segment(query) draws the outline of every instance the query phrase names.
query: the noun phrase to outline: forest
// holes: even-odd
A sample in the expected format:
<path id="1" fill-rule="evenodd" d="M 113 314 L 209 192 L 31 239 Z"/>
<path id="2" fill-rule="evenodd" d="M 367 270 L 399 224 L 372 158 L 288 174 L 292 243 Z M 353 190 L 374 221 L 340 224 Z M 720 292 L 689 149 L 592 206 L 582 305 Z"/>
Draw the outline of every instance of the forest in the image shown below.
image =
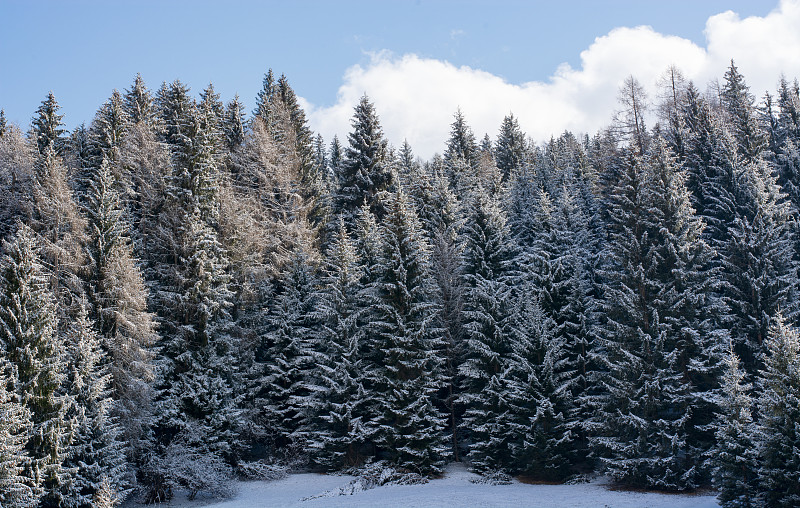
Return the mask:
<path id="1" fill-rule="evenodd" d="M 800 288 L 800 85 L 778 76 L 775 91 L 756 98 L 733 62 L 719 81 L 693 84 L 674 67 L 666 70 L 653 99 L 631 75 L 619 89 L 619 109 L 607 128 L 593 134 L 564 133 L 543 144 L 528 138 L 510 113 L 494 135 L 476 136 L 462 111 L 456 111 L 441 154 L 421 161 L 406 141 L 393 146 L 382 131 L 379 114 L 366 93 L 355 106 L 347 138 L 326 140 L 312 131 L 288 78 L 268 72 L 250 113 L 238 96 L 225 105 L 211 84 L 196 97 L 179 79 L 151 92 L 139 75 L 123 93 L 115 90 L 89 123 L 67 131 L 54 93 L 46 96 L 27 127 L 0 121 L 0 507 L 112 507 L 131 497 L 150 503 L 167 502 L 177 489 L 226 497 L 236 479 L 262 479 L 281 471 L 337 472 L 368 465 L 434 478 L 452 461 L 488 476 L 563 482 L 598 472 L 623 488 L 683 491 L 713 487 L 723 507 L 800 507 L 800 349 L 798 295 Z"/>

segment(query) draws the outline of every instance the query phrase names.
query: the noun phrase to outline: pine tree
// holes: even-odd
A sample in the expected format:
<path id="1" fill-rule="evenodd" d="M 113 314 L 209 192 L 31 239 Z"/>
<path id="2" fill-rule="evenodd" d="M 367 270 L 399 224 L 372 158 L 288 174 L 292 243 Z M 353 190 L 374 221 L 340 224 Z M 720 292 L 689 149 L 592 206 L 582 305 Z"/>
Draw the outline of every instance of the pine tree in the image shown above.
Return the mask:
<path id="1" fill-rule="evenodd" d="M 352 122 L 353 131 L 348 134 L 349 145 L 346 149 L 340 172 L 336 174 L 339 185 L 334 197 L 335 211 L 343 215 L 349 228 L 354 224 L 357 209 L 364 204 L 370 206 L 371 210 L 380 217 L 383 215 L 378 196 L 383 191 L 392 183 L 392 174 L 387 166 L 387 142 L 384 137 L 374 106 L 365 94 L 356 107 Z"/>
<path id="2" fill-rule="evenodd" d="M 60 391 L 64 380 L 65 356 L 57 341 L 55 302 L 47 287 L 44 271 L 36 253 L 37 246 L 34 234 L 27 226 L 20 225 L 13 241 L 5 244 L 0 291 L 0 345 L 7 359 L 16 369 L 15 399 L 30 413 L 32 429 L 25 444 L 25 450 L 31 460 L 25 464 L 22 475 L 26 483 L 40 499 L 40 506 L 58 506 L 70 481 L 72 472 L 65 468 L 64 463 L 71 435 L 71 424 L 67 419 L 67 411 L 73 402 Z"/>
<path id="3" fill-rule="evenodd" d="M 766 345 L 767 351 L 763 371 L 759 374 L 758 385 L 760 392 L 758 403 L 759 417 L 758 424 L 759 452 L 761 460 L 758 472 L 762 502 L 769 507 L 784 507 L 797 506 L 800 501 L 800 485 L 797 481 L 797 472 L 800 468 L 800 395 L 800 338 L 796 329 L 789 325 L 779 313 L 772 323 Z"/>
<path id="4" fill-rule="evenodd" d="M 441 387 L 441 330 L 435 327 L 436 308 L 429 276 L 428 246 L 415 213 L 405 194 L 400 191 L 392 194 L 387 205 L 387 216 L 380 228 L 382 246 L 377 267 L 374 300 L 374 317 L 369 329 L 368 385 L 371 417 L 368 430 L 380 457 L 385 457 L 399 467 L 424 474 L 440 472 L 446 447 L 443 434 L 444 421 L 434 404 L 435 393 Z"/>
<path id="5" fill-rule="evenodd" d="M 711 454 L 711 469 L 713 486 L 719 491 L 718 499 L 724 508 L 740 507 L 744 508 L 756 506 L 758 451 L 756 447 L 756 429 L 751 412 L 753 406 L 749 393 L 752 386 L 744 383 L 745 374 L 740 368 L 740 363 L 732 348 L 732 343 L 725 361 L 725 369 L 722 379 L 722 396 L 720 400 L 720 411 L 714 424 L 717 443 Z"/>
<path id="6" fill-rule="evenodd" d="M 44 154 L 49 146 L 58 154 L 62 153 L 65 143 L 63 124 L 63 115 L 58 114 L 60 107 L 51 91 L 37 110 L 37 115 L 32 121 L 31 137 L 35 141 L 40 154 Z"/>

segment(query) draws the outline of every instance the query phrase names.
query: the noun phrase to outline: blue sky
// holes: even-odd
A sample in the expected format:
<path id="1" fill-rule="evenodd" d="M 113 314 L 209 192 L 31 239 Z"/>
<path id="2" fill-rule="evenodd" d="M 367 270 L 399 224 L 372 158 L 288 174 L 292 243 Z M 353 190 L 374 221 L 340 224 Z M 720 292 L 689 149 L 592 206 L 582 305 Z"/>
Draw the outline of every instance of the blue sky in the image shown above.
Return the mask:
<path id="1" fill-rule="evenodd" d="M 25 127 L 46 93 L 52 89 L 62 106 L 68 128 L 90 118 L 114 88 L 126 89 L 138 71 L 153 90 L 164 80 L 181 79 L 198 92 L 211 80 L 226 101 L 238 92 L 250 110 L 266 69 L 285 74 L 308 107 L 313 126 L 327 135 L 346 129 L 351 88 L 369 88 L 374 81 L 377 91 L 363 89 L 356 93 L 376 94 L 379 114 L 384 101 L 390 114 L 392 93 L 372 75 L 384 67 L 386 79 L 403 81 L 412 66 L 424 75 L 427 65 L 444 64 L 451 70 L 481 71 L 509 85 L 552 82 L 562 63 L 577 71 L 587 64 L 581 54 L 616 28 L 649 25 L 657 35 L 679 37 L 705 50 L 708 18 L 731 9 L 738 18 L 763 17 L 777 8 L 777 1 L 672 0 L 665 1 L 449 1 L 445 0 L 365 1 L 126 1 L 42 1 L 0 0 L 0 104 L 9 119 Z M 406 126 L 395 126 L 383 112 L 388 134 L 421 139 L 429 136 L 404 120 Z M 492 130 L 490 118 L 482 119 L 476 110 L 475 129 L 478 134 Z M 462 80 L 457 72 L 441 86 L 458 87 Z M 447 125 L 454 106 L 443 119 L 441 113 L 429 119 Z M 638 75 L 635 58 L 628 73 Z M 436 146 L 425 146 L 421 151 L 427 156 Z M 460 104 L 469 118 L 469 104 Z"/>

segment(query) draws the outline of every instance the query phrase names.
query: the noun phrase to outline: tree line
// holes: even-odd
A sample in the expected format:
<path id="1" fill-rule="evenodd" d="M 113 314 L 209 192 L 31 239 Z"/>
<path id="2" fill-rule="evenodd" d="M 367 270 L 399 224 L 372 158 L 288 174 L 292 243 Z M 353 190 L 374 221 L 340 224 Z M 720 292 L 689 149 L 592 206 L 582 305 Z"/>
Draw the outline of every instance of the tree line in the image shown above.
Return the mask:
<path id="1" fill-rule="evenodd" d="M 800 340 L 797 333 L 800 187 L 800 100 L 798 84 L 780 78 L 777 93 L 756 100 L 733 62 L 721 80 L 701 91 L 673 68 L 667 69 L 654 102 L 632 76 L 620 87 L 620 110 L 607 128 L 593 135 L 563 134 L 539 145 L 527 137 L 512 114 L 504 119 L 496 137 L 477 138 L 459 110 L 442 154 L 422 162 L 406 141 L 397 149 L 385 139 L 375 107 L 365 94 L 356 106 L 346 142 L 314 135 L 286 77 L 267 72 L 250 116 L 238 96 L 225 105 L 210 84 L 196 99 L 178 79 L 150 92 L 139 75 L 124 93 L 114 91 L 88 126 L 66 131 L 53 93 L 42 102 L 26 133 L 0 116 L 0 449 L 0 503 L 4 506 L 114 506 L 136 491 L 148 502 L 165 501 L 175 488 L 226 496 L 233 478 L 263 478 L 275 466 L 336 472 L 380 459 L 406 471 L 436 476 L 447 461 L 467 461 L 474 470 L 556 482 L 598 470 L 626 486 L 679 492 L 712 484 L 724 506 L 793 506 L 800 503 Z"/>

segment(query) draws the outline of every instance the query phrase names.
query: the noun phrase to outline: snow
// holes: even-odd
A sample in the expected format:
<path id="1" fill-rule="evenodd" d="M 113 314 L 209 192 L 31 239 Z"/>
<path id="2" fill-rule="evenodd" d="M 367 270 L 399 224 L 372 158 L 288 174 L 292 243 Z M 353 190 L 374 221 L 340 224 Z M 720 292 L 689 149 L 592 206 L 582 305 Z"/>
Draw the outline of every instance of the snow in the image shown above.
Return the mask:
<path id="1" fill-rule="evenodd" d="M 349 483 L 354 477 L 311 474 L 295 474 L 280 480 L 269 482 L 247 482 L 239 484 L 238 494 L 231 500 L 207 504 L 201 501 L 174 500 L 169 506 L 180 507 L 227 508 L 275 507 L 288 508 L 348 508 L 369 507 L 392 508 L 425 508 L 472 507 L 478 508 L 551 507 L 577 508 L 581 507 L 646 508 L 710 508 L 719 506 L 714 495 L 687 495 L 616 491 L 608 489 L 605 480 L 599 479 L 587 484 L 569 485 L 537 485 L 523 484 L 516 481 L 509 485 L 474 484 L 469 480 L 479 478 L 459 464 L 450 464 L 444 477 L 422 485 L 397 485 L 385 486 L 351 495 L 304 499 L 325 494 Z"/>

